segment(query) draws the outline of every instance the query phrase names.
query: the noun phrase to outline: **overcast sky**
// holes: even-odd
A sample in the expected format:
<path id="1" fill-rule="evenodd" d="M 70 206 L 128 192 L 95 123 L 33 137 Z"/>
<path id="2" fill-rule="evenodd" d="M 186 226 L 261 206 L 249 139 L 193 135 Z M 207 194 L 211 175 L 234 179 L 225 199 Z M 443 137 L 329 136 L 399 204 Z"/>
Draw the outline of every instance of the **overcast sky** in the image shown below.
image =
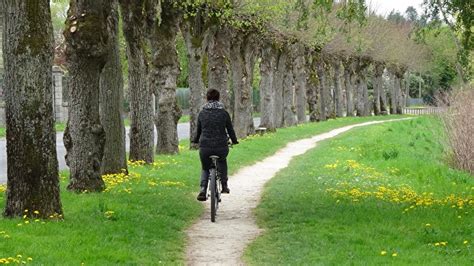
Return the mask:
<path id="1" fill-rule="evenodd" d="M 368 0 L 366 1 L 369 6 L 371 10 L 375 10 L 377 14 L 383 15 L 387 15 L 391 12 L 390 11 L 394 9 L 398 11 L 403 14 L 404 14 L 407 8 L 407 7 L 412 6 L 416 8 L 418 12 L 418 14 L 422 13 L 422 9 L 420 5 L 423 3 L 423 0 Z"/>

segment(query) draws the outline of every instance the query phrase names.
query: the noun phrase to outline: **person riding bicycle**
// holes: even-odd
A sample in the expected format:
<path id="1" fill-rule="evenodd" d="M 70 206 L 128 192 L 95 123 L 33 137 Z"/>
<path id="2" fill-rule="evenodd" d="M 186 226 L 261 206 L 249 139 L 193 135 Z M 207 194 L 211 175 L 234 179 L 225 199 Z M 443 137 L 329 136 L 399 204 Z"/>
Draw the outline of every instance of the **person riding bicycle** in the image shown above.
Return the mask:
<path id="1" fill-rule="evenodd" d="M 202 169 L 200 185 L 200 191 L 197 197 L 198 201 L 205 201 L 209 176 L 209 170 L 212 165 L 211 155 L 219 156 L 217 163 L 218 170 L 221 175 L 222 193 L 229 193 L 230 191 L 227 182 L 228 178 L 227 173 L 227 162 L 226 158 L 229 152 L 228 139 L 230 138 L 233 144 L 238 144 L 229 113 L 224 109 L 224 105 L 219 101 L 220 95 L 219 91 L 215 89 L 209 89 L 206 94 L 207 102 L 203 107 L 198 116 L 197 133 L 192 142 L 199 143 L 199 152 Z"/>

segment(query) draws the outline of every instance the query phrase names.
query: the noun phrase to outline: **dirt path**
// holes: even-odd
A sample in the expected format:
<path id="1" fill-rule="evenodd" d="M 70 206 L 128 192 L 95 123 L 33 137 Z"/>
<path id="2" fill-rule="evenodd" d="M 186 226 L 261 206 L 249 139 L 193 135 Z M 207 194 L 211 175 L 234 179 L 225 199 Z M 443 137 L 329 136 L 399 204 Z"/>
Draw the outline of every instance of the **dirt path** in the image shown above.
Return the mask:
<path id="1" fill-rule="evenodd" d="M 273 155 L 253 165 L 243 168 L 235 174 L 229 178 L 229 186 L 231 190 L 231 194 L 223 196 L 223 201 L 219 208 L 215 224 L 210 222 L 210 207 L 209 200 L 205 202 L 206 210 L 202 217 L 192 226 L 187 230 L 188 244 L 186 251 L 187 265 L 244 265 L 241 259 L 245 247 L 263 231 L 256 224 L 252 211 L 257 205 L 260 199 L 264 184 L 282 169 L 287 167 L 293 157 L 303 154 L 316 146 L 318 142 L 334 137 L 355 127 L 365 126 L 387 122 L 404 120 L 406 119 L 395 119 L 391 120 L 368 122 L 344 127 L 306 139 L 293 142 L 278 151 Z"/>

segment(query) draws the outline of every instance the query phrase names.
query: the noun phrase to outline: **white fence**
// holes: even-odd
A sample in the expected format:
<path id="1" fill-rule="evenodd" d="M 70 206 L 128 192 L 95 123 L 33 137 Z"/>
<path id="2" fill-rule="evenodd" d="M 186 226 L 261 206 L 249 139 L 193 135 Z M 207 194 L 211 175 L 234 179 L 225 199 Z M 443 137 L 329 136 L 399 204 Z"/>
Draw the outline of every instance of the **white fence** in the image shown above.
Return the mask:
<path id="1" fill-rule="evenodd" d="M 446 110 L 446 108 L 444 107 L 420 107 L 416 108 L 404 107 L 406 108 L 402 108 L 402 114 L 415 115 L 427 115 L 444 113 Z"/>

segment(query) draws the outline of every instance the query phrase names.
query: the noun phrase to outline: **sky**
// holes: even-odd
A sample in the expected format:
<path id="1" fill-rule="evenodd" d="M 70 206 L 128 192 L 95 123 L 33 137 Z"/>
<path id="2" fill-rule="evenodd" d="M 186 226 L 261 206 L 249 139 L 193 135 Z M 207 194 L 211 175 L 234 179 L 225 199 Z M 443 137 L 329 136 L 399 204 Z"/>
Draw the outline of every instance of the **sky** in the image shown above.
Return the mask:
<path id="1" fill-rule="evenodd" d="M 369 6 L 371 10 L 375 10 L 377 14 L 382 15 L 387 15 L 391 12 L 390 11 L 394 9 L 398 11 L 403 14 L 404 14 L 407 8 L 407 7 L 412 6 L 416 8 L 418 12 L 418 14 L 422 13 L 422 9 L 420 5 L 423 3 L 423 0 L 366 0 L 366 2 Z"/>

